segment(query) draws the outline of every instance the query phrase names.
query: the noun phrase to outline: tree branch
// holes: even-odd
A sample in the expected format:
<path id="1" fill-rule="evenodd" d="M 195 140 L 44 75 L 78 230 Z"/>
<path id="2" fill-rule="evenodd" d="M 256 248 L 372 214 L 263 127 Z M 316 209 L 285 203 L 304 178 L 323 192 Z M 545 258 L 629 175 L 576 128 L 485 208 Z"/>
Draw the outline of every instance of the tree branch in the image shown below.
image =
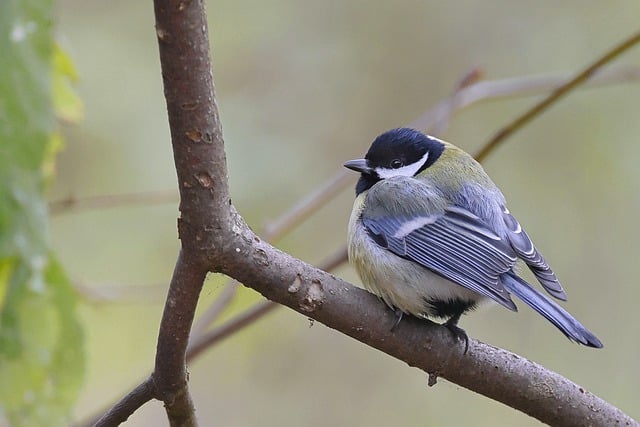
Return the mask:
<path id="1" fill-rule="evenodd" d="M 266 300 L 255 304 L 229 321 L 206 333 L 201 330 L 199 334 L 192 333 L 196 337 L 189 345 L 187 352 L 187 361 L 189 362 L 194 359 L 205 350 L 221 341 L 241 329 L 251 324 L 276 308 L 281 306 L 272 301 Z M 336 268 L 346 260 L 347 256 L 347 248 L 343 247 L 320 263 L 318 268 L 325 271 L 330 271 Z M 238 283 L 233 280 L 233 284 Z"/>
<path id="2" fill-rule="evenodd" d="M 515 77 L 497 80 L 485 80 L 463 88 L 456 93 L 455 112 L 476 103 L 504 98 L 532 95 L 558 90 L 572 80 L 571 76 L 555 75 L 533 75 L 521 77 Z M 621 83 L 637 81 L 640 77 L 640 67 L 630 64 L 623 64 L 606 69 L 602 69 L 592 75 L 585 81 L 581 82 L 586 87 L 597 87 L 614 83 Z M 447 98 L 411 122 L 409 126 L 429 131 L 440 122 L 446 121 L 447 117 L 451 112 L 451 98 Z"/>
<path id="3" fill-rule="evenodd" d="M 609 63 L 622 54 L 640 42 L 640 32 L 637 32 L 623 41 L 612 49 L 608 51 L 566 83 L 556 89 L 547 97 L 518 117 L 507 126 L 500 130 L 485 146 L 475 157 L 478 161 L 482 161 L 488 153 L 509 136 L 517 130 L 521 128 L 531 120 L 568 93 L 574 88 L 584 82 L 592 76 L 603 66 Z"/>
<path id="4" fill-rule="evenodd" d="M 103 427 L 116 426 L 124 422 L 140 407 L 150 400 L 154 398 L 155 387 L 151 376 L 137 386 L 129 393 L 125 396 L 100 418 L 96 420 L 91 421 L 89 425 L 95 425 L 97 427 Z"/>
<path id="5" fill-rule="evenodd" d="M 208 269 L 215 270 L 220 268 L 223 242 L 230 227 L 229 198 L 226 160 L 212 77 L 206 16 L 203 0 L 186 1 L 176 0 L 154 0 L 157 33 L 165 94 L 180 196 L 180 215 L 178 229 L 182 247 L 170 286 L 159 332 L 155 367 L 153 375 L 157 395 L 164 403 L 171 426 L 197 426 L 194 407 L 189 394 L 185 360 L 190 331 L 201 288 Z"/>
<path id="6" fill-rule="evenodd" d="M 406 316 L 398 327 L 390 331 L 397 319 L 375 296 L 351 285 L 286 254 L 258 239 L 243 223 L 240 217 L 236 215 L 233 242 L 234 251 L 227 252 L 231 259 L 225 264 L 223 272 L 260 292 L 267 298 L 289 307 L 296 311 L 424 371 L 431 375 L 445 378 L 457 384 L 510 406 L 553 426 L 574 426 L 579 419 L 579 424 L 596 426 L 635 425 L 635 421 L 618 409 L 563 377 L 517 355 L 470 339 L 469 351 L 465 355 L 461 344 L 452 337 L 448 329 L 429 321 Z"/>
<path id="7" fill-rule="evenodd" d="M 134 193 L 119 194 L 90 196 L 80 198 L 72 196 L 49 202 L 48 207 L 50 216 L 55 216 L 70 212 L 77 212 L 87 210 L 134 205 L 146 205 L 175 203 L 177 196 L 175 190 L 159 190 Z"/>

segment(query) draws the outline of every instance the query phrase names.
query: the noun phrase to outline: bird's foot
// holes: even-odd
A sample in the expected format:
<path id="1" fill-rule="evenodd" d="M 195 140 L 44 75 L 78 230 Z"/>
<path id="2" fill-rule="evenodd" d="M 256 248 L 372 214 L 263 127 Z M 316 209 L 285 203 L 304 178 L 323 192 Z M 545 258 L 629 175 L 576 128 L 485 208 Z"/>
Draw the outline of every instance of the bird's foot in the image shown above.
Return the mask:
<path id="1" fill-rule="evenodd" d="M 459 320 L 459 316 L 455 316 L 446 321 L 443 325 L 453 334 L 454 338 L 460 341 L 463 341 L 465 345 L 464 354 L 468 353 L 469 343 L 469 339 L 467 334 L 465 330 L 457 326 L 457 321 Z"/>
<path id="2" fill-rule="evenodd" d="M 396 317 L 396 321 L 395 322 L 391 328 L 390 331 L 393 332 L 400 323 L 400 322 L 402 319 L 404 314 L 403 311 L 398 308 L 396 308 L 393 310 Z"/>

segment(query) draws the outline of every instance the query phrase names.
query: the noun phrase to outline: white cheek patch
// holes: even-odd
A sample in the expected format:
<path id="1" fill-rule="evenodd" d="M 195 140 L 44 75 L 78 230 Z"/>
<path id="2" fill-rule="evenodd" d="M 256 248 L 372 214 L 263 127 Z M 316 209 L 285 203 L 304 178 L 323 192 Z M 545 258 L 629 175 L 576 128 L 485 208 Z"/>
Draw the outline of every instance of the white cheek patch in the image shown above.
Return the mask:
<path id="1" fill-rule="evenodd" d="M 382 168 L 375 168 L 375 171 L 381 179 L 387 179 L 396 176 L 400 176 L 413 177 L 418 171 L 426 162 L 429 156 L 429 151 L 427 151 L 422 158 L 417 161 L 413 163 L 396 169 Z"/>
<path id="2" fill-rule="evenodd" d="M 429 216 L 417 217 L 402 224 L 398 230 L 394 233 L 393 237 L 397 239 L 402 239 L 412 232 L 424 226 L 432 223 L 436 221 L 441 215 L 433 215 Z"/>

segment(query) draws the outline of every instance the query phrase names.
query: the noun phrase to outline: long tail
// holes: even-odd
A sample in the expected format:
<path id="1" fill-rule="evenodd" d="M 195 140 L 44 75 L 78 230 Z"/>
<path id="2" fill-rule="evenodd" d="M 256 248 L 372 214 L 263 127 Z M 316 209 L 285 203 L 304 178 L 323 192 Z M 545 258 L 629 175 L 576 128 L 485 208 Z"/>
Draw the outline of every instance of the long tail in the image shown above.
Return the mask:
<path id="1" fill-rule="evenodd" d="M 603 345 L 599 339 L 570 314 L 548 297 L 537 290 L 513 273 L 509 272 L 502 275 L 501 278 L 503 284 L 508 291 L 515 295 L 552 323 L 566 335 L 571 340 L 584 345 L 601 349 Z"/>

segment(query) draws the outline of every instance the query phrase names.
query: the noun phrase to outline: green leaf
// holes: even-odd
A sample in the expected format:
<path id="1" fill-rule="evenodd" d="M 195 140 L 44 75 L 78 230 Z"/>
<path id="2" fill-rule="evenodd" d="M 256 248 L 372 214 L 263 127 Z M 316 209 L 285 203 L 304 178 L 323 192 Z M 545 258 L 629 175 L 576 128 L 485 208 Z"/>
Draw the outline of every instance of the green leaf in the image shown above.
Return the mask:
<path id="1" fill-rule="evenodd" d="M 0 73 L 0 120 L 3 124 L 0 128 L 0 167 L 3 171 L 8 166 L 33 170 L 40 168 L 45 147 L 55 124 L 51 99 L 52 63 L 53 44 L 52 39 L 52 2 L 48 0 L 5 0 L 0 2 L 0 64 L 4 64 Z"/>
<path id="2" fill-rule="evenodd" d="M 84 116 L 84 107 L 80 98 L 72 87 L 72 83 L 78 80 L 78 74 L 71 59 L 57 43 L 54 49 L 53 89 L 53 98 L 56 115 L 59 119 L 69 122 L 76 123 L 80 121 Z"/>
<path id="3" fill-rule="evenodd" d="M 12 280 L 2 315 L 3 327 L 0 336 L 0 400 L 12 426 L 68 426 L 68 410 L 77 397 L 82 381 L 82 373 L 84 369 L 84 356 L 78 349 L 82 347 L 83 337 L 80 324 L 76 318 L 76 296 L 62 269 L 52 256 L 44 273 L 44 288 L 38 292 L 20 284 L 29 274 L 29 266 L 18 265 Z"/>
<path id="4" fill-rule="evenodd" d="M 69 284 L 62 269 L 49 250 L 47 212 L 43 193 L 47 177 L 52 175 L 55 153 L 60 149 L 61 141 L 56 131 L 53 96 L 54 81 L 72 76 L 66 57 L 60 58 L 55 49 L 52 20 L 53 9 L 51 0 L 0 0 L 0 122 L 0 425 L 4 416 L 12 426 L 68 426 L 68 413 L 78 394 L 84 371 L 82 333 L 76 310 L 77 295 Z M 72 104 L 63 90 L 58 106 Z"/>

